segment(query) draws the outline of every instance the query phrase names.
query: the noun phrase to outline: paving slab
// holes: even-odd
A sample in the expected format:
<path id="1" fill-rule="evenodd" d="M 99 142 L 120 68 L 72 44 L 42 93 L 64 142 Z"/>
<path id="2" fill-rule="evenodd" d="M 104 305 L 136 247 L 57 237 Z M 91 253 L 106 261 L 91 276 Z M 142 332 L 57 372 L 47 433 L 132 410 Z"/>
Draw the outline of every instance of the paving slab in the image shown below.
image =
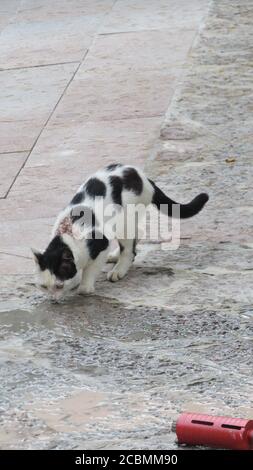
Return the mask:
<path id="1" fill-rule="evenodd" d="M 52 1 L 48 0 L 36 0 L 36 4 L 33 0 L 23 0 L 18 11 L 18 19 L 29 22 L 36 21 L 47 21 L 49 18 L 58 21 L 62 19 L 70 18 L 77 16 L 91 16 L 109 13 L 115 1 L 113 0 L 56 0 Z"/>
<path id="2" fill-rule="evenodd" d="M 120 119 L 128 119 L 160 116 L 164 114 L 174 91 L 175 82 L 177 77 L 180 72 L 177 70 L 155 70 L 148 73 L 142 70 L 128 73 L 124 70 L 113 68 L 114 69 L 105 71 L 102 75 L 100 70 L 88 71 L 84 73 L 81 77 L 78 75 L 59 105 L 51 122 L 60 125 L 67 119 L 71 118 L 71 122 L 78 122 Z"/>
<path id="3" fill-rule="evenodd" d="M 152 32 L 143 32 L 106 36 L 99 36 L 94 42 L 85 60 L 82 64 L 75 78 L 58 107 L 51 122 L 61 125 L 62 120 L 71 119 L 72 122 L 138 118 L 163 115 L 174 92 L 177 80 L 182 72 L 181 68 L 189 50 L 194 37 L 194 31 L 182 32 L 181 38 L 168 32 Z"/>
<path id="4" fill-rule="evenodd" d="M 17 11 L 20 4 L 20 0 L 14 0 L 10 1 L 6 0 L 2 0 L 0 4 L 0 32 L 15 18 L 16 14 Z"/>
<path id="5" fill-rule="evenodd" d="M 6 199 L 0 199 L 0 210 L 2 219 L 6 222 L 11 222 L 16 221 L 17 223 L 21 220 L 26 220 L 31 222 L 38 217 L 42 219 L 50 217 L 56 217 L 60 210 L 63 208 L 73 195 L 76 189 L 70 187 L 66 192 L 62 192 L 55 195 L 55 190 L 37 191 L 33 188 L 32 192 L 27 189 L 21 197 L 18 193 Z M 45 232 L 45 244 L 48 240 L 47 235 Z M 31 236 L 31 242 L 32 240 L 32 234 Z"/>
<path id="6" fill-rule="evenodd" d="M 45 239 L 49 239 L 52 230 L 53 218 L 48 218 L 38 219 L 34 218 L 33 220 L 25 220 L 2 222 L 1 227 L 0 253 L 7 254 L 18 255 L 32 258 L 31 247 L 36 248 L 44 247 Z M 43 225 L 43 232 L 40 230 Z M 1 269 L 5 269 L 4 264 Z"/>
<path id="7" fill-rule="evenodd" d="M 187 0 L 155 0 L 145 0 L 145 3 L 141 0 L 118 0 L 115 4 L 110 15 L 107 18 L 100 32 L 107 33 L 133 31 L 159 29 L 167 29 L 169 23 L 171 29 L 196 29 L 205 15 L 208 2 L 201 0 L 193 0 L 190 2 Z"/>
<path id="8" fill-rule="evenodd" d="M 18 276 L 26 274 L 34 275 L 34 268 L 32 260 L 30 254 L 30 259 L 22 255 L 17 255 L 13 253 L 0 253 L 0 276 L 9 276 L 7 275 L 15 276 L 18 280 Z M 3 297 L 2 300 L 3 302 Z"/>
<path id="9" fill-rule="evenodd" d="M 87 171 L 92 171 L 93 168 L 106 165 L 108 161 L 112 162 L 119 161 L 133 163 L 137 161 L 141 164 L 148 158 L 155 140 L 159 135 L 162 117 L 115 120 L 109 121 L 77 122 L 72 123 L 72 116 L 70 110 L 65 121 L 61 120 L 61 126 L 52 119 L 43 132 L 36 146 L 33 150 L 27 163 L 26 168 L 44 165 L 69 168 L 70 171 L 76 168 L 81 174 L 85 175 Z M 89 162 L 89 168 L 87 168 L 87 162 Z"/>
<path id="10" fill-rule="evenodd" d="M 54 2 L 36 2 L 36 5 L 31 1 L 22 2 L 14 19 L 3 30 L 0 40 L 1 55 L 0 64 L 0 69 L 23 67 L 28 67 L 74 61 L 81 61 L 88 49 L 99 26 L 103 19 L 104 15 L 110 8 L 112 4 L 112 0 L 108 0 L 102 3 L 100 2 L 83 2 Z"/>
<path id="11" fill-rule="evenodd" d="M 31 149 L 42 129 L 57 103 L 78 65 L 74 64 L 56 65 L 48 67 L 42 67 L 16 70 L 0 71 L 0 105 L 1 109 L 0 126 L 0 153 L 22 151 L 26 151 Z"/>
<path id="12" fill-rule="evenodd" d="M 120 33 L 116 33 L 112 35 L 98 35 L 91 48 L 85 60 L 81 65 L 78 77 L 83 76 L 86 71 L 98 70 L 103 74 L 115 67 L 119 67 L 124 70 L 128 70 L 128 75 L 137 70 L 148 71 L 164 69 L 168 70 L 175 66 L 182 66 L 186 58 L 196 33 L 196 30 L 187 30 L 177 31 L 169 29 L 141 31 L 130 31 L 125 34 Z"/>
<path id="13" fill-rule="evenodd" d="M 0 172 L 1 176 L 0 185 L 0 198 L 4 198 L 9 190 L 16 176 L 22 167 L 26 160 L 28 155 L 27 153 L 20 152 L 18 153 L 14 153 L 0 154 Z"/>

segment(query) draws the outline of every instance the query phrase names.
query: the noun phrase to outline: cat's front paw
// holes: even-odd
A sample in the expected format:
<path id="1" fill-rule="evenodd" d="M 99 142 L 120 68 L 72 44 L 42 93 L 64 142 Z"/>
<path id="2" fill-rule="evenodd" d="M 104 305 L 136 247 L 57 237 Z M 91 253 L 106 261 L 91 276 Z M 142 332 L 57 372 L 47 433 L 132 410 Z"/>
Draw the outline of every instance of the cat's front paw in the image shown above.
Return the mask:
<path id="1" fill-rule="evenodd" d="M 125 274 L 119 270 L 115 269 L 109 271 L 107 275 L 107 279 L 111 282 L 116 282 L 123 278 Z"/>
<path id="2" fill-rule="evenodd" d="M 81 295 L 89 295 L 94 294 L 95 290 L 94 286 L 90 285 L 91 286 L 87 285 L 80 285 L 77 291 L 78 294 Z"/>

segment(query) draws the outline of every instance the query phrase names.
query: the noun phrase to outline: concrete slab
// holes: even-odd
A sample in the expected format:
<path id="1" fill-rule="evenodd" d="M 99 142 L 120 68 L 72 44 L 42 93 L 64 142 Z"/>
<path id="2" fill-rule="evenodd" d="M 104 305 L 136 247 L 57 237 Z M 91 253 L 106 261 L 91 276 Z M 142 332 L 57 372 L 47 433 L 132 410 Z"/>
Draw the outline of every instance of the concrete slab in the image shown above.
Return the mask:
<path id="1" fill-rule="evenodd" d="M 21 0 L 1 0 L 0 9 L 0 13 L 3 14 L 9 14 L 10 16 L 10 17 L 15 14 L 19 6 L 20 6 Z"/>
<path id="2" fill-rule="evenodd" d="M 34 196 L 47 200 L 46 192 L 50 191 L 55 194 L 54 198 L 51 202 L 51 206 L 53 209 L 54 199 L 56 202 L 60 196 L 61 201 L 65 192 L 68 195 L 74 185 L 75 191 L 80 185 L 80 173 L 77 168 L 75 173 L 73 169 L 69 171 L 67 167 L 63 167 L 57 168 L 54 166 L 43 165 L 41 166 L 25 168 L 21 173 L 18 179 L 17 185 L 13 189 L 12 194 L 8 201 L 12 202 L 13 195 L 17 201 L 20 197 L 30 197 L 30 200 L 34 201 L 32 207 L 36 205 L 36 199 L 34 200 Z M 33 212 L 33 207 L 30 208 L 29 215 L 30 219 Z M 34 181 L 37 180 L 36 189 L 34 186 Z M 66 198 L 66 204 L 68 201 Z"/>
<path id="3" fill-rule="evenodd" d="M 54 0 L 53 2 L 49 0 L 36 0 L 36 5 L 34 0 L 23 0 L 18 12 L 18 20 L 27 22 L 42 21 L 46 21 L 49 19 L 58 21 L 64 19 L 80 16 L 87 16 L 98 15 L 108 13 L 115 2 L 114 0 Z"/>
<path id="4" fill-rule="evenodd" d="M 52 120 L 53 124 L 61 125 L 65 120 L 71 120 L 72 123 L 77 122 L 123 119 L 127 119 L 162 116 L 167 108 L 174 91 L 175 83 L 180 71 L 176 69 L 168 70 L 164 69 L 151 71 L 147 74 L 146 72 L 141 70 L 133 72 L 114 67 L 103 72 L 99 70 L 88 71 L 77 77 L 59 105 Z"/>
<path id="5" fill-rule="evenodd" d="M 2 0 L 0 3 L 0 34 L 4 28 L 14 19 L 17 11 L 20 4 L 20 0 L 12 0 L 10 1 L 6 0 Z"/>
<path id="6" fill-rule="evenodd" d="M 76 189 L 76 185 L 72 189 L 71 185 L 65 192 L 60 191 L 56 195 L 56 190 L 43 190 L 39 192 L 33 187 L 31 191 L 27 191 L 21 195 L 21 193 L 17 193 L 12 196 L 10 196 L 6 199 L 0 199 L 0 211 L 2 219 L 6 222 L 29 220 L 31 225 L 32 225 L 34 219 L 39 218 L 45 219 L 52 216 L 51 227 L 52 227 L 56 216 L 69 200 Z M 42 222 L 40 227 L 44 229 L 43 222 Z"/>
<path id="7" fill-rule="evenodd" d="M 115 4 L 110 15 L 107 18 L 100 32 L 107 33 L 133 31 L 159 29 L 167 29 L 169 24 L 170 29 L 195 29 L 200 23 L 207 10 L 208 4 L 207 0 L 193 0 L 189 2 L 188 0 L 144 0 L 118 0 Z"/>
<path id="8" fill-rule="evenodd" d="M 17 256 L 13 254 L 10 254 L 0 253 L 0 275 L 3 276 L 8 276 L 10 275 L 15 276 L 27 274 L 34 274 L 34 266 L 32 260 L 32 259 L 27 258 L 24 256 Z"/>
<path id="9" fill-rule="evenodd" d="M 32 260 L 31 247 L 40 248 L 44 248 L 45 244 L 48 240 L 51 232 L 53 220 L 48 218 L 42 219 L 37 219 L 33 218 L 32 224 L 30 220 L 24 220 L 3 222 L 1 225 L 0 253 L 14 255 L 22 257 L 23 256 L 28 257 Z M 17 265 L 20 260 L 16 260 Z"/>
<path id="10" fill-rule="evenodd" d="M 85 60 L 81 66 L 77 77 L 82 77 L 87 71 L 91 72 L 97 70 L 103 75 L 115 67 L 115 74 L 118 67 L 127 71 L 127 77 L 136 71 L 146 71 L 159 70 L 164 68 L 168 70 L 175 66 L 182 66 L 186 58 L 196 33 L 195 30 L 182 30 L 179 35 L 178 30 L 173 30 L 169 29 L 130 32 L 125 34 L 117 33 L 110 35 L 98 35 L 91 48 Z"/>
<path id="11" fill-rule="evenodd" d="M 9 24 L 4 30 L 1 36 L 1 43 L 0 41 L 1 52 L 0 69 L 5 69 L 26 67 L 76 61 L 81 61 L 92 40 L 92 34 L 97 25 L 92 25 L 92 21 L 89 19 L 74 18 L 71 23 L 66 20 L 59 23 L 48 20 L 46 24 L 41 22 Z"/>
<path id="12" fill-rule="evenodd" d="M 181 68 L 193 40 L 195 34 L 191 31 L 182 32 L 181 38 L 167 31 L 152 31 L 106 36 L 100 36 L 96 38 L 85 60 L 79 70 L 75 78 L 57 109 L 52 120 L 53 124 L 61 125 L 62 121 L 70 120 L 76 122 L 152 117 L 164 114 L 175 88 L 175 84 L 181 73 Z"/>
<path id="13" fill-rule="evenodd" d="M 15 16 L 9 24 L 3 30 L 0 40 L 1 57 L 0 62 L 0 69 L 34 66 L 74 61 L 81 61 L 84 55 L 91 43 L 95 33 L 102 21 L 105 14 L 112 6 L 112 0 L 88 2 L 73 1 L 69 2 L 58 2 L 40 1 L 35 3 L 30 0 L 20 3 L 20 4 Z"/>
<path id="14" fill-rule="evenodd" d="M 0 183 L 0 198 L 4 198 L 6 195 L 14 180 L 14 179 L 20 170 L 26 159 L 29 154 L 21 152 L 19 153 L 14 153 L 0 154 L 0 172 L 1 176 Z"/>
<path id="15" fill-rule="evenodd" d="M 76 0 L 66 1 L 54 0 L 54 2 L 40 0 L 35 2 L 31 0 L 14 0 L 10 1 L 2 0 L 0 7 L 0 30 L 2 34 L 0 40 L 1 55 L 0 60 L 0 69 L 25 67 L 80 60 L 82 59 L 105 15 L 112 7 L 114 0 Z"/>
<path id="16" fill-rule="evenodd" d="M 1 111 L 0 124 L 0 153 L 22 151 L 27 151 L 31 148 L 57 103 L 74 72 L 77 66 L 76 64 L 67 64 L 47 67 L 43 67 L 6 71 L 0 72 L 0 107 Z"/>
<path id="17" fill-rule="evenodd" d="M 159 135 L 161 121 L 161 117 L 150 118 L 87 122 L 72 123 L 70 114 L 67 119 L 59 125 L 52 121 L 43 132 L 36 146 L 33 150 L 27 163 L 26 168 L 44 165 L 60 168 L 64 167 L 68 171 L 76 170 L 80 174 L 85 176 L 87 172 L 91 171 L 99 166 L 104 166 L 111 162 L 119 161 L 132 163 L 137 162 L 141 164 L 146 160 L 152 148 L 154 141 Z M 89 167 L 86 166 L 89 161 Z M 15 186 L 14 192 L 18 186 Z"/>

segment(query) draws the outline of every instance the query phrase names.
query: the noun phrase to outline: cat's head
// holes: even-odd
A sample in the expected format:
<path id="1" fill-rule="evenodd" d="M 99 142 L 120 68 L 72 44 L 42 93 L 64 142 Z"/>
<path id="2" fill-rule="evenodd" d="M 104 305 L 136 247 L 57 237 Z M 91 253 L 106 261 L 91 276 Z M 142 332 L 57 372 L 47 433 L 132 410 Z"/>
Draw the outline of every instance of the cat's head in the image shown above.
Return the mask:
<path id="1" fill-rule="evenodd" d="M 45 291 L 47 291 L 56 298 L 58 298 L 62 295 L 69 280 L 73 279 L 77 273 L 77 270 L 73 253 L 69 246 L 63 241 L 62 236 L 58 235 L 52 239 L 46 250 L 42 253 L 32 249 L 37 269 L 37 278 L 36 283 L 38 287 Z"/>

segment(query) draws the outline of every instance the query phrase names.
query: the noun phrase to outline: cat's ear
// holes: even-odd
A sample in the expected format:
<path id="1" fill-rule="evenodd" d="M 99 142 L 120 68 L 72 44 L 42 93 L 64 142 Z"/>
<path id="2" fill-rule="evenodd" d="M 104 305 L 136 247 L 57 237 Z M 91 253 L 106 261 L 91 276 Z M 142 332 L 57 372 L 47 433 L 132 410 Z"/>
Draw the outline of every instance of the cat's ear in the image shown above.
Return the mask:
<path id="1" fill-rule="evenodd" d="M 39 264 L 39 261 L 42 255 L 42 253 L 41 253 L 37 250 L 33 248 L 31 248 L 32 254 L 33 252 L 33 257 L 36 264 Z"/>

